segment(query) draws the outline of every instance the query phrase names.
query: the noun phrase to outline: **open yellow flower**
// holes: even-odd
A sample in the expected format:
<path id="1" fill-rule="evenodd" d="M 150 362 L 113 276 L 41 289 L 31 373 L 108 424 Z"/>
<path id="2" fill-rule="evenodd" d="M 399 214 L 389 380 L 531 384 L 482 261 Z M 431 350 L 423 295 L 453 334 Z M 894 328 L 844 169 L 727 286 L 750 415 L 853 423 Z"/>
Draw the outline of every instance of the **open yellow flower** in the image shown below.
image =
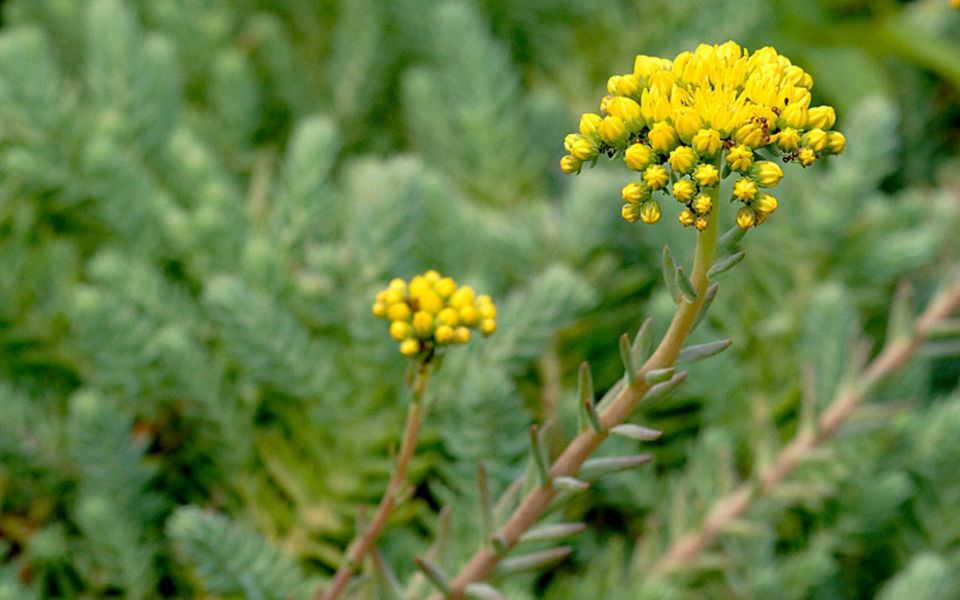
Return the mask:
<path id="1" fill-rule="evenodd" d="M 833 130 L 837 117 L 833 106 L 811 106 L 812 77 L 770 46 L 750 53 L 732 41 L 717 45 L 703 45 L 670 59 L 640 55 L 635 58 L 633 73 L 610 76 L 599 114 L 587 113 L 581 119 L 579 133 L 568 136 L 565 145 L 569 154 L 560 162 L 565 173 L 578 172 L 583 163 L 600 155 L 623 158 L 629 169 L 642 172 L 645 190 L 671 194 L 684 205 L 678 221 L 703 231 L 718 207 L 719 180 L 734 172 L 741 175 L 729 193 L 738 200 L 751 204 L 738 210 L 736 221 L 743 228 L 761 225 L 776 204 L 770 195 L 759 195 L 758 189 L 776 186 L 783 176 L 783 169 L 767 157 L 807 167 L 825 156 L 842 153 L 847 143 L 842 133 Z M 661 215 L 653 197 L 632 193 L 624 195 L 623 217 L 630 222 L 656 223 Z"/>

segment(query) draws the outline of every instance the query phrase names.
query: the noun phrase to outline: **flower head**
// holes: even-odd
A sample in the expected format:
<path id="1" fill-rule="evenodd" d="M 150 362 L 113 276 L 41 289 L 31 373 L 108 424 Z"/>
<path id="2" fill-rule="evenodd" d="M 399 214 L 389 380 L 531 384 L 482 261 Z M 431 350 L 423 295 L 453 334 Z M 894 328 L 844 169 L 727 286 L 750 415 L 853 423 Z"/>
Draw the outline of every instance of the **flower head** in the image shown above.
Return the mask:
<path id="1" fill-rule="evenodd" d="M 643 185 L 624 189 L 623 217 L 629 221 L 658 222 L 661 210 L 652 195 L 659 191 L 671 194 L 684 206 L 678 218 L 682 225 L 705 229 L 717 204 L 717 183 L 732 172 L 740 174 L 731 191 L 733 198 L 742 202 L 735 221 L 743 228 L 761 225 L 776 206 L 775 198 L 758 190 L 777 186 L 784 172 L 775 162 L 759 158 L 773 153 L 785 163 L 797 163 L 805 167 L 826 156 L 843 152 L 846 141 L 842 133 L 833 130 L 837 114 L 832 106 L 811 106 L 812 77 L 770 46 L 750 53 L 732 41 L 718 45 L 701 45 L 692 52 L 683 52 L 671 59 L 637 55 L 632 73 L 611 76 L 598 114 L 588 113 L 581 118 L 579 134 L 571 134 L 564 143 L 568 153 L 560 163 L 564 173 L 578 173 L 582 165 L 600 155 L 623 158 L 628 168 L 642 173 Z"/>
<path id="2" fill-rule="evenodd" d="M 372 308 L 373 316 L 390 321 L 389 335 L 399 342 L 400 352 L 406 356 L 415 356 L 443 346 L 466 343 L 471 338 L 471 329 L 478 329 L 483 336 L 491 335 L 496 329 L 496 309 L 489 295 L 476 295 L 470 286 L 459 286 L 452 278 L 442 277 L 436 271 L 431 270 L 416 276 L 408 282 L 398 278 L 391 281 L 387 288 L 378 293 Z"/>

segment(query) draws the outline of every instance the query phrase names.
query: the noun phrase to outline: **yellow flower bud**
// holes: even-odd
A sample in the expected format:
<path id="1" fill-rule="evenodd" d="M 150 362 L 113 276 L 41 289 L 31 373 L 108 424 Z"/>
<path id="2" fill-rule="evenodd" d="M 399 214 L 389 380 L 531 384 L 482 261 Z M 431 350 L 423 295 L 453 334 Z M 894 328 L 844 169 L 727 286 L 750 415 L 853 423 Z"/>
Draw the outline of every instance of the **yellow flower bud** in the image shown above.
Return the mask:
<path id="1" fill-rule="evenodd" d="M 776 210 L 778 204 L 776 198 L 769 194 L 760 194 L 759 196 L 752 205 L 759 214 L 768 215 Z"/>
<path id="2" fill-rule="evenodd" d="M 747 206 L 739 208 L 736 218 L 737 225 L 742 229 L 747 229 L 755 225 L 756 221 L 756 215 L 753 209 Z"/>
<path id="3" fill-rule="evenodd" d="M 462 286 L 452 294 L 449 300 L 450 305 L 456 308 L 462 308 L 466 306 L 472 306 L 475 300 L 475 291 L 469 286 Z"/>
<path id="4" fill-rule="evenodd" d="M 702 231 L 706 229 L 708 225 L 707 219 L 701 216 L 697 216 L 694 222 L 694 226 L 698 231 Z"/>
<path id="5" fill-rule="evenodd" d="M 647 224 L 653 224 L 659 221 L 661 217 L 661 210 L 658 202 L 654 200 L 647 200 L 640 205 L 640 219 Z"/>
<path id="6" fill-rule="evenodd" d="M 422 311 L 417 311 L 413 316 L 412 325 L 413 323 L 413 331 L 418 337 L 425 338 L 429 337 L 434 332 L 434 317 L 432 314 Z"/>
<path id="7" fill-rule="evenodd" d="M 579 139 L 575 142 L 570 150 L 571 155 L 580 160 L 585 161 L 591 159 L 597 155 L 598 151 L 598 144 L 589 139 L 579 135 Z"/>
<path id="8" fill-rule="evenodd" d="M 463 326 L 455 328 L 455 339 L 456 343 L 463 344 L 467 343 L 471 337 L 470 330 Z"/>
<path id="9" fill-rule="evenodd" d="M 411 317 L 411 311 L 409 306 L 404 302 L 399 302 L 389 306 L 387 310 L 387 316 L 390 321 L 409 321 Z M 401 338 L 407 336 L 401 336 Z"/>
<path id="10" fill-rule="evenodd" d="M 404 301 L 404 293 L 400 289 L 394 288 L 390 288 L 385 291 L 384 297 L 384 303 L 389 306 Z"/>
<path id="11" fill-rule="evenodd" d="M 669 125 L 662 122 L 658 122 L 653 125 L 648 134 L 648 138 L 651 148 L 655 151 L 661 154 L 667 154 L 678 142 L 675 130 Z"/>
<path id="12" fill-rule="evenodd" d="M 778 122 L 780 129 L 791 128 L 801 130 L 807 127 L 808 119 L 808 110 L 806 106 L 795 103 L 791 103 L 785 107 L 781 112 Z"/>
<path id="13" fill-rule="evenodd" d="M 561 171 L 565 174 L 571 174 L 579 172 L 582 165 L 582 161 L 570 155 L 566 155 L 561 158 L 560 165 Z"/>
<path id="14" fill-rule="evenodd" d="M 641 116 L 640 105 L 632 99 L 624 96 L 617 96 L 611 100 L 607 107 L 607 113 L 612 116 L 621 118 L 628 126 L 635 127 L 640 123 Z"/>
<path id="15" fill-rule="evenodd" d="M 480 324 L 480 330 L 482 335 L 486 336 L 490 335 L 496 331 L 496 324 L 495 320 L 491 318 L 488 318 L 483 320 Z"/>
<path id="16" fill-rule="evenodd" d="M 738 145 L 731 148 L 727 151 L 726 160 L 731 169 L 739 172 L 743 172 L 750 168 L 753 162 L 753 152 L 749 147 L 742 145 Z"/>
<path id="17" fill-rule="evenodd" d="M 698 215 L 705 215 L 709 213 L 712 208 L 712 198 L 707 194 L 698 194 L 692 204 L 693 211 Z"/>
<path id="18" fill-rule="evenodd" d="M 722 140 L 718 131 L 711 129 L 700 129 L 692 139 L 692 144 L 694 148 L 700 155 L 710 157 L 715 156 L 718 151 L 722 148 Z"/>
<path id="19" fill-rule="evenodd" d="M 402 321 L 395 321 L 390 324 L 389 331 L 391 337 L 400 342 L 410 336 L 411 331 L 411 327 L 409 323 Z"/>
<path id="20" fill-rule="evenodd" d="M 401 291 L 401 293 L 405 293 L 407 289 L 407 284 L 403 279 L 399 278 L 394 278 L 389 282 L 388 289 L 395 289 Z"/>
<path id="21" fill-rule="evenodd" d="M 700 129 L 702 125 L 702 119 L 698 111 L 689 108 L 680 111 L 674 115 L 674 127 L 680 139 L 685 143 L 690 144 L 695 135 Z"/>
<path id="22" fill-rule="evenodd" d="M 603 119 L 598 127 L 598 133 L 601 140 L 612 146 L 618 146 L 625 142 L 629 134 L 628 133 L 625 122 L 619 117 L 615 116 L 608 116 Z"/>
<path id="23" fill-rule="evenodd" d="M 448 344 L 454 341 L 455 337 L 455 332 L 454 328 L 448 325 L 440 325 L 436 330 L 434 337 L 437 342 L 441 344 Z"/>
<path id="24" fill-rule="evenodd" d="M 446 325 L 452 327 L 459 325 L 459 313 L 457 309 L 449 306 L 440 311 L 437 316 L 437 321 L 442 325 Z"/>
<path id="25" fill-rule="evenodd" d="M 628 203 L 635 204 L 639 203 L 642 198 L 649 195 L 649 193 L 643 185 L 635 182 L 630 182 L 621 191 L 624 201 Z"/>
<path id="26" fill-rule="evenodd" d="M 635 171 L 641 171 L 651 164 L 655 163 L 656 155 L 651 147 L 643 144 L 636 143 L 631 145 L 626 149 L 624 157 L 625 162 L 628 168 Z"/>
<path id="27" fill-rule="evenodd" d="M 764 135 L 762 128 L 753 123 L 749 123 L 737 129 L 732 138 L 740 144 L 754 148 L 759 147 L 763 141 Z"/>
<path id="28" fill-rule="evenodd" d="M 688 173 L 694 169 L 698 162 L 699 158 L 693 148 L 686 146 L 679 146 L 671 151 L 669 157 L 668 162 L 675 173 L 680 174 L 684 174 Z"/>
<path id="29" fill-rule="evenodd" d="M 403 355 L 408 357 L 416 355 L 420 350 L 420 342 L 415 339 L 409 338 L 400 343 L 400 351 Z"/>
<path id="30" fill-rule="evenodd" d="M 600 115 L 593 113 L 584 113 L 581 117 L 579 125 L 579 128 L 581 135 L 593 138 L 598 136 L 597 129 L 602 119 Z"/>
<path id="31" fill-rule="evenodd" d="M 742 178 L 734 183 L 732 194 L 737 199 L 744 202 L 747 202 L 755 198 L 758 192 L 756 182 L 749 178 Z"/>
<path id="32" fill-rule="evenodd" d="M 609 104 L 612 100 L 614 96 L 610 95 L 602 97 L 599 107 L 600 113 L 604 116 L 607 112 L 607 108 Z"/>
<path id="33" fill-rule="evenodd" d="M 482 319 L 491 319 L 495 318 L 497 313 L 494 305 L 490 302 L 478 302 L 477 307 L 479 315 Z"/>
<path id="34" fill-rule="evenodd" d="M 456 281 L 449 277 L 444 277 L 434 284 L 434 290 L 443 298 L 449 298 L 456 290 Z"/>
<path id="35" fill-rule="evenodd" d="M 685 227 L 694 224 L 696 217 L 692 211 L 688 209 L 685 209 L 679 214 L 678 218 L 679 222 Z"/>
<path id="36" fill-rule="evenodd" d="M 630 223 L 635 223 L 640 217 L 640 206 L 637 204 L 624 204 L 621 209 L 621 215 L 623 219 Z"/>
<path id="37" fill-rule="evenodd" d="M 808 126 L 811 128 L 817 128 L 827 130 L 832 128 L 836 121 L 836 116 L 834 108 L 830 106 L 819 106 L 808 109 Z"/>
<path id="38" fill-rule="evenodd" d="M 811 129 L 804 134 L 801 139 L 801 144 L 804 148 L 808 148 L 816 152 L 820 152 L 826 147 L 827 141 L 827 134 L 821 129 Z"/>
<path id="39" fill-rule="evenodd" d="M 469 326 L 475 325 L 479 319 L 479 311 L 472 305 L 468 305 L 460 308 L 459 311 L 459 319 L 462 324 Z"/>
<path id="40" fill-rule="evenodd" d="M 783 77 L 785 82 L 793 86 L 806 87 L 799 85 L 805 81 L 805 73 L 803 69 L 795 65 L 790 65 L 784 70 Z"/>
<path id="41" fill-rule="evenodd" d="M 757 161 L 750 170 L 750 175 L 754 178 L 759 186 L 767 188 L 776 186 L 781 180 L 784 174 L 779 165 L 771 161 Z"/>
<path id="42" fill-rule="evenodd" d="M 700 186 L 705 187 L 709 187 L 717 184 L 719 180 L 719 171 L 714 165 L 708 164 L 701 164 L 694 170 L 693 177 Z"/>
<path id="43" fill-rule="evenodd" d="M 778 146 L 783 150 L 787 152 L 791 152 L 799 149 L 800 135 L 796 129 L 788 127 L 775 134 L 775 140 Z"/>
<path id="44" fill-rule="evenodd" d="M 572 152 L 572 150 L 577 141 L 583 137 L 579 134 L 571 133 L 564 136 L 564 149 L 568 152 Z"/>
<path id="45" fill-rule="evenodd" d="M 443 308 L 443 301 L 437 293 L 431 289 L 422 293 L 417 302 L 419 310 L 435 315 Z"/>
<path id="46" fill-rule="evenodd" d="M 797 155 L 798 162 L 804 167 L 810 166 L 816 159 L 816 153 L 812 149 L 808 148 L 801 148 Z"/>
<path id="47" fill-rule="evenodd" d="M 628 74 L 620 77 L 616 84 L 615 89 L 611 94 L 618 94 L 622 96 L 636 97 L 640 94 L 642 86 L 640 80 L 633 74 Z"/>
<path id="48" fill-rule="evenodd" d="M 827 150 L 832 154 L 839 154 L 843 152 L 845 148 L 845 136 L 841 133 L 837 131 L 828 132 L 827 139 Z"/>
<path id="49" fill-rule="evenodd" d="M 618 84 L 621 77 L 620 75 L 613 75 L 608 78 L 606 89 L 610 95 L 615 95 L 618 93 L 617 90 Z"/>
<path id="50" fill-rule="evenodd" d="M 659 190 L 666 186 L 669 179 L 666 169 L 660 165 L 651 165 L 646 168 L 643 174 L 643 179 L 647 187 L 651 190 Z"/>
<path id="51" fill-rule="evenodd" d="M 673 195 L 679 202 L 684 203 L 688 202 L 696 193 L 697 186 L 694 182 L 688 179 L 683 179 L 676 181 L 673 185 Z"/>
<path id="52" fill-rule="evenodd" d="M 383 301 L 378 301 L 373 304 L 372 311 L 373 316 L 378 318 L 382 318 L 386 317 L 387 313 L 387 306 Z"/>

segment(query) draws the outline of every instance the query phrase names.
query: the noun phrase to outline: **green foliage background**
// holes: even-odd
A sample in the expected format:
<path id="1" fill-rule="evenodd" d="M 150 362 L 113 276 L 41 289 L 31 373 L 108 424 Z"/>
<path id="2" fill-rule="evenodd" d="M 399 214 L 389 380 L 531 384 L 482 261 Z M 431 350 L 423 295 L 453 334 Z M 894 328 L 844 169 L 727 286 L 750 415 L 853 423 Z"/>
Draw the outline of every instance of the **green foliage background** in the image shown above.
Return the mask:
<path id="1" fill-rule="evenodd" d="M 829 164 L 786 175 L 776 216 L 745 239 L 746 261 L 726 276 L 699 341 L 731 336 L 734 349 L 699 367 L 674 397 L 643 408 L 635 420 L 666 432 L 654 445 L 610 441 L 601 453 L 653 451 L 654 467 L 605 480 L 561 509 L 563 519 L 587 522 L 570 558 L 549 572 L 498 582 L 509 598 L 947 598 L 960 596 L 960 364 L 955 356 L 923 358 L 885 386 L 843 435 L 760 504 L 689 573 L 653 580 L 646 573 L 673 538 L 698 526 L 710 501 L 761 466 L 797 428 L 804 370 L 815 372 L 814 397 L 824 405 L 836 390 L 857 329 L 880 345 L 894 286 L 910 281 L 921 305 L 943 282 L 956 279 L 960 233 L 960 13 L 939 0 L 913 2 L 694 0 L 588 2 L 473 0 L 419 1 L 7 0 L 0 29 L 0 598 L 306 597 L 338 565 L 359 508 L 378 501 L 405 411 L 404 362 L 368 307 L 388 278 L 435 268 L 493 294 L 501 310 L 497 335 L 450 354 L 430 389 L 436 399 L 411 473 L 416 493 L 396 514 L 379 547 L 403 580 L 433 539 L 439 506 L 449 506 L 457 534 L 445 556 L 452 571 L 479 543 L 474 472 L 483 459 L 498 493 L 526 469 L 526 428 L 553 416 L 572 432 L 577 364 L 590 360 L 598 387 L 607 389 L 621 375 L 615 339 L 652 314 L 661 333 L 673 308 L 659 281 L 659 248 L 666 242 L 687 258 L 694 241 L 669 212 L 659 227 L 629 226 L 617 216 L 624 170 L 604 165 L 573 179 L 558 174 L 562 135 L 601 97 L 608 74 L 629 71 L 636 53 L 671 55 L 702 42 L 775 46 L 814 75 L 816 99 L 836 106 L 849 151 Z M 359 598 L 383 597 L 372 580 L 355 590 Z"/>

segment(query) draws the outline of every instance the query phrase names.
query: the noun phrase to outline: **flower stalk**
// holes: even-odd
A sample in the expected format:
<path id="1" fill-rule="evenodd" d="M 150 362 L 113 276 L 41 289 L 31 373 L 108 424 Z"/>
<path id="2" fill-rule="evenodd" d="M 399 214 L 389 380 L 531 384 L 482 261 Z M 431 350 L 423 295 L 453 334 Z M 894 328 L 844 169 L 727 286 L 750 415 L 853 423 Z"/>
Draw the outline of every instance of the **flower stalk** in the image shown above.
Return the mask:
<path id="1" fill-rule="evenodd" d="M 412 397 L 409 405 L 400 448 L 387 488 L 371 521 L 362 534 L 358 534 L 350 544 L 345 558 L 335 574 L 332 584 L 325 595 L 321 588 L 315 595 L 315 600 L 335 600 L 341 597 L 346 589 L 353 574 L 373 547 L 395 506 L 398 498 L 407 482 L 407 471 L 415 450 L 423 419 L 423 398 L 430 372 L 432 354 L 427 354 L 419 363 L 409 385 Z"/>
<path id="2" fill-rule="evenodd" d="M 744 483 L 714 503 L 707 515 L 701 528 L 678 539 L 652 569 L 654 574 L 665 574 L 693 563 L 700 553 L 707 549 L 728 526 L 739 518 L 751 507 L 753 500 L 769 493 L 821 445 L 831 439 L 839 427 L 850 418 L 877 384 L 902 367 L 915 356 L 925 340 L 960 307 L 960 281 L 936 297 L 915 323 L 909 336 L 893 339 L 879 355 L 848 385 L 843 387 L 819 418 L 815 429 L 803 429 L 779 454 L 772 464 L 760 473 L 756 479 Z"/>
<path id="3" fill-rule="evenodd" d="M 506 550 L 513 548 L 524 533 L 534 526 L 560 490 L 552 483 L 559 478 L 575 478 L 584 463 L 609 435 L 612 428 L 623 423 L 653 386 L 645 380 L 647 373 L 672 367 L 695 323 L 704 301 L 709 283 L 707 274 L 716 256 L 718 221 L 718 211 L 710 211 L 705 228 L 699 232 L 690 281 L 696 293 L 695 299 L 681 298 L 667 332 L 654 352 L 639 369 L 635 377 L 599 414 L 600 428 L 588 427 L 573 439 L 549 468 L 547 482 L 528 493 L 505 523 L 492 537 L 498 539 Z M 484 581 L 507 554 L 484 543 L 450 582 L 450 590 L 446 597 L 456 600 L 464 598 L 465 588 L 472 583 Z M 715 204 L 719 193 L 719 186 L 715 186 L 709 191 Z M 681 373 L 673 376 L 682 378 L 685 374 Z M 435 600 L 445 596 L 434 595 Z"/>

